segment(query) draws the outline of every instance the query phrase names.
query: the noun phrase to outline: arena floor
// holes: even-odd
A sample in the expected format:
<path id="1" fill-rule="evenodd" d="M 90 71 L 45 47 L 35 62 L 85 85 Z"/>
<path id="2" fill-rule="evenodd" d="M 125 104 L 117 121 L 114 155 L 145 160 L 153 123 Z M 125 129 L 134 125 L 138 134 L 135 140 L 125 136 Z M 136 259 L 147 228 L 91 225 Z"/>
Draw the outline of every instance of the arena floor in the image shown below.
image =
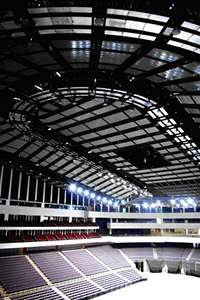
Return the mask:
<path id="1" fill-rule="evenodd" d="M 138 283 L 108 294 L 101 296 L 96 299 L 101 300 L 160 300 L 182 300 L 195 299 L 199 299 L 199 294 L 200 278 L 192 276 L 186 276 L 179 274 L 155 273 L 147 273 L 148 280 Z"/>

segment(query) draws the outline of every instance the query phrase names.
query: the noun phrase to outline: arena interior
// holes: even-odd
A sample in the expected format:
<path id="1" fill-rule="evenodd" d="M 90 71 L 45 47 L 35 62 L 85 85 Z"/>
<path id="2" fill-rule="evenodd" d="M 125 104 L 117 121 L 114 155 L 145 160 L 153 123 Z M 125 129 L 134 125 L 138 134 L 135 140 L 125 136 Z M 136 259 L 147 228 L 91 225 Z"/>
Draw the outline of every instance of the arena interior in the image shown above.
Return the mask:
<path id="1" fill-rule="evenodd" d="M 200 13 L 198 2 L 143 0 L 22 0 L 14 1 L 9 0 L 0 2 L 0 228 L 0 300 L 78 300 L 95 298 L 104 299 L 121 299 L 125 294 L 127 300 L 135 298 L 145 299 L 151 294 L 150 299 L 187 299 L 198 294 L 200 271 L 200 141 L 199 137 L 200 123 Z M 172 278 L 171 285 L 178 278 L 181 282 L 172 288 L 166 283 L 167 278 Z M 164 277 L 164 285 L 158 282 Z M 150 294 L 150 285 L 154 289 Z"/>

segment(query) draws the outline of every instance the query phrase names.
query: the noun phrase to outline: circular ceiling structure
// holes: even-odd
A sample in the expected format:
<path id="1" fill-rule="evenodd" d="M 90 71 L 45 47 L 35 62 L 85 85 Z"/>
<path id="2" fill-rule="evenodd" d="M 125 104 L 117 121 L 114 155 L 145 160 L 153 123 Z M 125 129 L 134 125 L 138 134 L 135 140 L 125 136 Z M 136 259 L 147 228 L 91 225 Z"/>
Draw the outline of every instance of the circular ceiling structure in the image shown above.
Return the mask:
<path id="1" fill-rule="evenodd" d="M 156 1 L 101 1 L 72 1 L 18 1 L 14 5 L 9 2 L 0 4 L 1 8 L 0 20 L 1 24 L 0 37 L 1 41 L 0 56 L 0 93 L 1 101 L 0 124 L 0 143 L 1 163 L 12 164 L 17 168 L 22 165 L 26 171 L 31 169 L 34 176 L 40 174 L 50 182 L 62 186 L 64 182 L 75 182 L 119 200 L 126 199 L 133 200 L 139 197 L 164 196 L 169 199 L 191 197 L 199 201 L 200 183 L 200 144 L 198 133 L 200 122 L 200 15 L 196 7 L 189 4 L 167 1 L 158 5 Z"/>

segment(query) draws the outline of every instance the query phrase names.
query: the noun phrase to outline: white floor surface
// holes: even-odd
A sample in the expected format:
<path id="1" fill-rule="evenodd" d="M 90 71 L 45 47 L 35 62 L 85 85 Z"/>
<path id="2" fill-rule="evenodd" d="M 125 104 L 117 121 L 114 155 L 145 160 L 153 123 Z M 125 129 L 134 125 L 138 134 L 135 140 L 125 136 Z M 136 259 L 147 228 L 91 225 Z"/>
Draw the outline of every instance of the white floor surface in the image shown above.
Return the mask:
<path id="1" fill-rule="evenodd" d="M 147 273 L 148 281 L 143 281 L 115 291 L 96 298 L 98 300 L 185 300 L 200 299 L 200 278 L 192 276 L 178 274 L 156 273 Z"/>

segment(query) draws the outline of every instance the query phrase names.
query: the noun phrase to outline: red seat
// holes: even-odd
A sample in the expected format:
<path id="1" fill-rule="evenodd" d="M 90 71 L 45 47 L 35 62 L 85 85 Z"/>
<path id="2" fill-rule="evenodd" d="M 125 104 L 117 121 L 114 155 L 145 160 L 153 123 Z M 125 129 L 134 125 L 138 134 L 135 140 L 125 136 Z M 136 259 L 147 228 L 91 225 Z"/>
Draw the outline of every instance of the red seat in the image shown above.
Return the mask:
<path id="1" fill-rule="evenodd" d="M 81 234 L 83 235 L 82 236 L 87 239 L 90 238 L 91 238 L 93 237 L 89 234 L 85 232 Z"/>
<path id="2" fill-rule="evenodd" d="M 59 240 L 66 240 L 66 238 L 64 237 L 65 236 L 59 233 L 56 233 L 54 236 Z"/>
<path id="3" fill-rule="evenodd" d="M 71 240 L 77 239 L 75 235 L 70 233 L 67 233 L 63 235 L 68 239 Z"/>
<path id="4" fill-rule="evenodd" d="M 98 233 L 94 232 L 91 232 L 91 235 L 95 238 L 101 238 L 101 237 Z"/>
<path id="5" fill-rule="evenodd" d="M 10 241 L 15 243 L 20 242 L 22 242 L 21 238 L 18 236 L 12 235 L 14 236 L 9 236 Z"/>
<path id="6" fill-rule="evenodd" d="M 44 236 L 43 234 L 35 234 L 36 239 L 39 241 L 47 241 L 47 240 Z"/>
<path id="7" fill-rule="evenodd" d="M 31 236 L 27 234 L 22 234 L 21 236 L 24 241 L 27 242 L 33 242 L 33 240 Z"/>
<path id="8" fill-rule="evenodd" d="M 53 235 L 49 234 L 44 234 L 44 235 L 48 241 L 55 241 L 55 239 Z"/>
<path id="9" fill-rule="evenodd" d="M 83 239 L 84 238 L 81 234 L 75 233 L 74 232 L 74 236 L 78 239 Z"/>

